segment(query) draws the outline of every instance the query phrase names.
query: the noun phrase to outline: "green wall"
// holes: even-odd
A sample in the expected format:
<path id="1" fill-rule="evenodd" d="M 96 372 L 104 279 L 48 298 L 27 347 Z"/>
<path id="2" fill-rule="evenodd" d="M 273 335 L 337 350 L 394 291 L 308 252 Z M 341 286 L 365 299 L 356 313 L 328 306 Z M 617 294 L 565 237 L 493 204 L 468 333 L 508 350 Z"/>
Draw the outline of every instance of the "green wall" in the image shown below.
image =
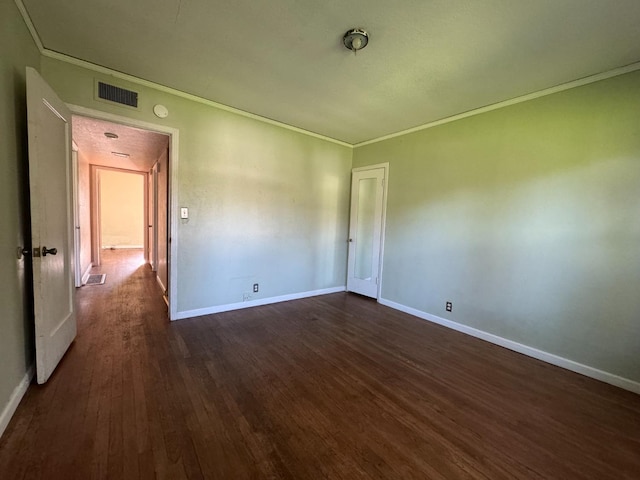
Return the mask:
<path id="1" fill-rule="evenodd" d="M 348 222 L 348 202 L 352 149 L 347 147 L 150 88 L 130 83 L 43 56 L 41 63 L 43 76 L 65 102 L 179 129 L 178 197 L 179 207 L 189 207 L 190 219 L 178 223 L 178 252 L 172 267 L 177 268 L 178 312 L 185 312 L 242 302 L 244 293 L 250 292 L 253 300 L 344 286 L 346 274 L 346 241 Z M 139 110 L 109 104 L 93 99 L 95 78 L 139 91 Z M 157 102 L 165 105 L 171 114 L 162 120 L 153 115 L 152 108 Z M 252 283 L 260 283 L 260 293 L 252 294 Z"/>
<path id="2" fill-rule="evenodd" d="M 353 167 L 390 162 L 386 240 L 382 282 L 382 298 L 636 381 L 640 380 L 640 71 L 354 149 Z M 445 301 L 453 301 L 453 313 L 445 312 Z"/>
<path id="3" fill-rule="evenodd" d="M 2 1 L 0 6 L 0 185 L 0 272 L 2 283 L 0 290 L 0 415 L 4 411 L 14 390 L 24 378 L 28 368 L 33 364 L 34 344 L 30 299 L 25 286 L 31 284 L 30 278 L 25 278 L 25 260 L 16 258 L 17 246 L 25 246 L 28 223 L 25 179 L 27 172 L 25 67 L 29 65 L 37 68 L 39 64 L 39 53 L 24 24 L 13 1 Z"/>

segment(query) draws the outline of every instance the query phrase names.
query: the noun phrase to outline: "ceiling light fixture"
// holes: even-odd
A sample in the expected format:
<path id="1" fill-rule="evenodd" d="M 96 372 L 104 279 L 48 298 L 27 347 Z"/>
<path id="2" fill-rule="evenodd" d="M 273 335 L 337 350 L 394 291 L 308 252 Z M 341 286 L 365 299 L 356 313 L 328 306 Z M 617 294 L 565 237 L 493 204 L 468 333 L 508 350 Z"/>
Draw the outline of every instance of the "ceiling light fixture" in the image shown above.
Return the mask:
<path id="1" fill-rule="evenodd" d="M 116 156 L 126 158 L 130 157 L 130 154 L 126 153 L 112 151 L 111 153 Z"/>
<path id="2" fill-rule="evenodd" d="M 104 136 L 109 139 L 116 139 L 120 137 L 116 134 L 111 132 L 104 132 Z"/>
<path id="3" fill-rule="evenodd" d="M 355 28 L 348 31 L 344 34 L 343 39 L 344 46 L 348 49 L 353 51 L 355 56 L 357 53 L 357 51 L 362 49 L 366 47 L 368 43 L 368 33 L 363 29 L 359 28 Z"/>

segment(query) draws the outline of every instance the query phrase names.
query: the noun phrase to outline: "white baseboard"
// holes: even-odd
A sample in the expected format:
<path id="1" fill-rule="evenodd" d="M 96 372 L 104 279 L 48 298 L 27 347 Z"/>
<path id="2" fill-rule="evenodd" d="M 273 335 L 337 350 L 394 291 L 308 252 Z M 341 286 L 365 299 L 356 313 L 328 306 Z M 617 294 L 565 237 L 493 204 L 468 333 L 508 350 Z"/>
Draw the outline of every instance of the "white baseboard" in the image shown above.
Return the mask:
<path id="1" fill-rule="evenodd" d="M 8 402 L 0 414 L 0 437 L 1 437 L 9 423 L 19 404 L 27 390 L 30 384 L 35 372 L 34 366 L 29 367 L 29 368 L 20 382 L 15 388 L 10 397 Z"/>
<path id="2" fill-rule="evenodd" d="M 87 268 L 83 274 L 82 275 L 82 285 L 85 285 L 90 275 L 91 269 L 93 268 L 93 264 L 90 262 Z"/>
<path id="3" fill-rule="evenodd" d="M 379 303 L 389 307 L 412 315 L 417 317 L 452 329 L 489 342 L 562 368 L 590 377 L 635 393 L 640 394 L 640 383 L 635 381 L 576 362 L 502 337 L 421 311 L 380 297 Z"/>
<path id="4" fill-rule="evenodd" d="M 346 291 L 346 286 L 330 288 L 272 297 L 222 305 L 187 311 L 178 311 L 172 320 L 177 320 L 212 314 L 241 309 L 288 301 L 329 294 Z"/>

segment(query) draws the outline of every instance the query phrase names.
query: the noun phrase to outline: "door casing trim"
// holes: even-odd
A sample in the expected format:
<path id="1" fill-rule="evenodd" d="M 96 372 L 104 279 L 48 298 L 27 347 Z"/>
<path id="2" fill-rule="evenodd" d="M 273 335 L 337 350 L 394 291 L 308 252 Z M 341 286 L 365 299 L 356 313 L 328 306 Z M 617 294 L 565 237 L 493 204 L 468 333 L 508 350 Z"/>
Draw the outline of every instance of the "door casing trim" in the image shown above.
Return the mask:
<path id="1" fill-rule="evenodd" d="M 169 245 L 168 271 L 169 287 L 169 320 L 176 320 L 178 303 L 177 278 L 178 246 L 179 242 L 178 233 L 178 176 L 179 154 L 179 129 L 122 116 L 73 104 L 66 104 L 73 114 L 108 121 L 119 124 L 148 130 L 169 135 L 169 162 L 168 214 L 169 228 L 167 241 Z"/>
<path id="2" fill-rule="evenodd" d="M 380 256 L 378 274 L 378 280 L 376 301 L 380 303 L 383 280 L 383 275 L 384 255 L 385 249 L 386 227 L 387 199 L 389 176 L 389 162 L 382 163 L 353 168 L 351 173 L 360 172 L 369 170 L 380 169 L 380 168 L 384 169 L 383 195 L 382 206 L 381 234 L 380 245 Z"/>

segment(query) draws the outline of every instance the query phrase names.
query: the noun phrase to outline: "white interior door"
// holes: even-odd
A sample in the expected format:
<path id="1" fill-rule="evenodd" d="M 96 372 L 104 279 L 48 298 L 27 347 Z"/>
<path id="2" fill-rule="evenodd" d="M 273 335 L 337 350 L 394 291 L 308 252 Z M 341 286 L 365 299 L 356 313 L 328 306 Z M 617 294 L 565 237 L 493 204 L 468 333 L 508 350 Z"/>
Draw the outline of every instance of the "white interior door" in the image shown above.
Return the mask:
<path id="1" fill-rule="evenodd" d="M 71 146 L 71 114 L 65 105 L 34 69 L 27 67 L 27 98 L 30 188 L 33 266 L 37 382 L 41 384 L 47 381 L 76 335 L 73 241 L 74 218 L 73 213 Z"/>
<path id="2" fill-rule="evenodd" d="M 373 168 L 369 169 L 357 169 L 352 172 L 351 209 L 349 238 L 347 290 L 374 298 L 378 298 L 378 291 L 382 243 L 382 232 L 384 208 L 384 192 L 385 168 Z"/>

